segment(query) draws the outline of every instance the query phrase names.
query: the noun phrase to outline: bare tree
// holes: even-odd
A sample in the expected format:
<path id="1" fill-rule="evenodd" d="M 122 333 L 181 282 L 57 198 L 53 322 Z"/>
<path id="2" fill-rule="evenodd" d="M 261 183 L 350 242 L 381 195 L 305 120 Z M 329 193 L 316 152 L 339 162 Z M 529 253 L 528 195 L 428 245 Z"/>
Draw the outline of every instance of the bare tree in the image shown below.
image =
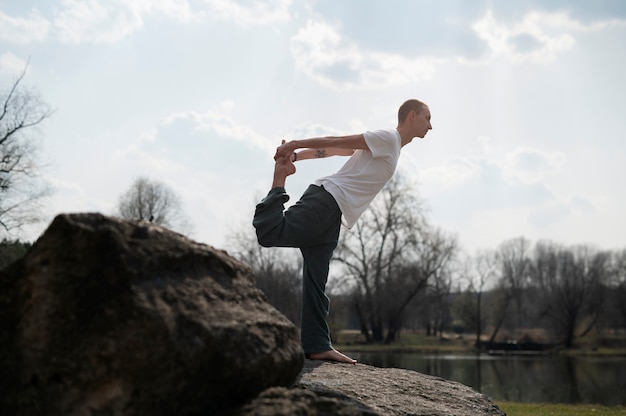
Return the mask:
<path id="1" fill-rule="evenodd" d="M 404 247 L 408 252 L 404 262 L 390 275 L 378 296 L 381 303 L 387 331 L 384 342 L 389 343 L 395 341 L 406 320 L 407 314 L 411 308 L 413 303 L 419 299 L 421 308 L 422 322 L 429 328 L 433 328 L 433 334 L 442 333 L 444 325 L 449 321 L 450 313 L 450 294 L 452 283 L 450 265 L 456 253 L 457 246 L 456 240 L 448 236 L 440 230 L 430 225 L 426 225 L 420 229 L 420 234 L 416 238 L 416 244 Z"/>
<path id="2" fill-rule="evenodd" d="M 541 307 L 544 314 L 552 320 L 558 333 L 562 338 L 565 347 L 571 347 L 575 338 L 584 336 L 593 328 L 600 314 L 603 301 L 603 293 L 609 270 L 610 255 L 606 252 L 598 252 L 587 246 L 578 246 L 567 249 L 550 243 L 544 242 L 536 245 L 533 273 L 533 277 L 540 289 L 541 296 L 536 305 Z"/>
<path id="3" fill-rule="evenodd" d="M 484 313 L 483 302 L 483 297 L 488 286 L 495 282 L 497 275 L 497 260 L 495 251 L 485 251 L 477 253 L 473 258 L 467 259 L 464 272 L 464 276 L 467 281 L 467 286 L 466 295 L 459 299 L 459 315 L 465 324 L 474 328 L 476 337 L 475 342 L 477 348 L 480 344 L 480 339 L 484 325 L 487 321 L 487 314 Z"/>
<path id="4" fill-rule="evenodd" d="M 495 304 L 495 313 L 497 317 L 493 333 L 490 338 L 490 342 L 494 341 L 506 318 L 512 301 L 514 301 L 515 310 L 513 316 L 516 317 L 516 328 L 522 327 L 524 314 L 523 302 L 524 290 L 528 286 L 529 276 L 529 259 L 528 254 L 530 243 L 527 239 L 520 237 L 515 239 L 507 240 L 501 244 L 497 252 L 498 265 L 500 269 L 500 280 L 498 286 L 495 290 L 496 295 Z"/>
<path id="5" fill-rule="evenodd" d="M 385 187 L 365 213 L 352 232 L 344 233 L 334 257 L 346 270 L 345 276 L 354 282 L 353 298 L 355 311 L 359 319 L 362 333 L 367 341 L 390 342 L 394 340 L 404 321 L 407 308 L 415 296 L 427 287 L 427 282 L 446 265 L 452 255 L 454 244 L 440 232 L 427 223 L 421 204 L 414 195 L 410 188 L 398 174 Z"/>
<path id="6" fill-rule="evenodd" d="M 611 275 L 612 279 L 610 283 L 612 304 L 614 308 L 621 319 L 621 327 L 626 330 L 626 249 L 623 249 L 614 253 L 612 263 L 612 271 Z"/>
<path id="7" fill-rule="evenodd" d="M 296 250 L 291 248 L 265 248 L 258 244 L 256 238 L 248 226 L 246 230 L 235 231 L 228 238 L 228 247 L 232 252 L 233 256 L 249 265 L 252 269 L 255 277 L 257 287 L 265 293 L 269 303 L 291 320 L 294 324 L 299 325 L 301 313 L 302 258 L 296 255 Z"/>
<path id="8" fill-rule="evenodd" d="M 121 195 L 117 208 L 116 215 L 129 220 L 143 220 L 152 222 L 167 227 L 184 234 L 189 234 L 191 231 L 191 226 L 183 210 L 179 197 L 165 184 L 156 180 L 152 180 L 145 177 L 140 177 L 135 180 L 128 191 Z"/>
<path id="9" fill-rule="evenodd" d="M 0 232 L 8 233 L 42 220 L 41 200 L 49 194 L 49 188 L 41 178 L 39 172 L 40 165 L 37 156 L 38 144 L 34 134 L 41 123 L 53 113 L 49 106 L 41 100 L 35 92 L 23 86 L 22 82 L 28 68 L 26 66 L 6 92 L 0 90 Z"/>
<path id="10" fill-rule="evenodd" d="M 385 187 L 363 215 L 352 232 L 344 232 L 334 257 L 346 268 L 346 277 L 356 282 L 354 293 L 354 306 L 361 325 L 361 330 L 367 341 L 384 341 L 384 314 L 383 307 L 391 293 L 385 294 L 385 288 L 395 288 L 390 282 L 396 277 L 407 251 L 406 246 L 415 244 L 415 230 L 423 219 L 421 211 L 403 183 L 395 176 Z M 417 272 L 412 275 L 420 286 L 422 277 Z"/>
<path id="11" fill-rule="evenodd" d="M 431 293 L 431 303 L 429 306 L 431 310 L 432 326 L 435 335 L 443 336 L 444 327 L 449 323 L 450 319 L 451 306 L 450 297 L 452 286 L 451 269 L 443 266 L 449 263 L 456 249 L 454 240 L 444 239 L 447 243 L 448 247 L 442 251 L 438 249 L 434 251 L 434 259 L 441 264 L 436 267 L 432 267 L 427 273 L 431 276 L 429 286 L 429 290 Z"/>

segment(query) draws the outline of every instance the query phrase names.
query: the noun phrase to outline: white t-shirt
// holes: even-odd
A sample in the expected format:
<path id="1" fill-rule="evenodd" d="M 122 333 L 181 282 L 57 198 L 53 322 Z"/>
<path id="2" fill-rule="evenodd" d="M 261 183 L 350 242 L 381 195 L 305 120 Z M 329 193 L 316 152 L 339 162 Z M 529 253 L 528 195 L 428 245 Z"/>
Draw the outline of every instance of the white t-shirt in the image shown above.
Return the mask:
<path id="1" fill-rule="evenodd" d="M 395 171 L 400 154 L 401 146 L 401 137 L 396 129 L 389 129 L 364 132 L 364 138 L 370 150 L 356 150 L 346 163 L 339 171 L 332 175 L 318 179 L 315 184 L 324 187 L 335 199 L 342 213 L 342 222 L 346 227 L 351 228 L 391 177 Z"/>

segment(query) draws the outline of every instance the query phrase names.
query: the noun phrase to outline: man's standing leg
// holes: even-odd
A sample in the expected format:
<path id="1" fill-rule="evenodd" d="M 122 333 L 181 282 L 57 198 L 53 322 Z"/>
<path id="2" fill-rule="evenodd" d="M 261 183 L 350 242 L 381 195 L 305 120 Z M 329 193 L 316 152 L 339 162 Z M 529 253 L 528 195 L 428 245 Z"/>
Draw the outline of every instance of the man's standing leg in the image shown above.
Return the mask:
<path id="1" fill-rule="evenodd" d="M 302 315 L 301 322 L 301 337 L 303 348 L 307 354 L 322 352 L 331 350 L 330 331 L 326 320 L 329 312 L 330 302 L 325 293 L 325 288 L 329 271 L 329 265 L 336 243 L 325 244 L 301 249 L 303 257 Z"/>
<path id="2" fill-rule="evenodd" d="M 356 364 L 355 360 L 339 352 L 332 347 L 330 337 L 330 331 L 326 320 L 329 312 L 329 300 L 325 293 L 325 288 L 329 272 L 329 266 L 332 255 L 337 243 L 336 237 L 332 242 L 316 246 L 301 248 L 304 260 L 303 273 L 301 336 L 302 344 L 307 358 L 315 360 L 328 360 Z M 340 223 L 337 223 L 337 230 L 335 236 L 338 237 Z"/>

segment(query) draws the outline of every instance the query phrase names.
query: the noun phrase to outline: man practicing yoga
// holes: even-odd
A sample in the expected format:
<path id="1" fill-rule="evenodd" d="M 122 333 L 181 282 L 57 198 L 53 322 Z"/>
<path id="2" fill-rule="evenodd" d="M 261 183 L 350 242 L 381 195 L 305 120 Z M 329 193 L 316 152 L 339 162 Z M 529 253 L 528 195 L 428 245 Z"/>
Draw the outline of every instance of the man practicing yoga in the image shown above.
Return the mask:
<path id="1" fill-rule="evenodd" d="M 430 110 L 427 105 L 415 99 L 411 99 L 402 104 L 398 111 L 398 124 L 396 129 L 370 131 L 360 134 L 337 137 L 326 137 L 282 142 L 275 153 L 275 167 L 272 188 L 267 195 L 256 207 L 253 223 L 259 244 L 265 247 L 295 247 L 300 249 L 303 257 L 303 271 L 301 341 L 307 359 L 328 360 L 355 364 L 356 361 L 334 349 L 331 344 L 329 328 L 326 321 L 329 310 L 329 299 L 325 294 L 330 262 L 338 241 L 341 223 L 350 229 L 394 173 L 402 148 L 416 137 L 423 138 L 432 127 Z M 328 157 L 333 155 L 351 156 L 337 173 L 319 179 L 309 186 L 297 203 L 285 210 L 284 205 L 289 199 L 285 189 L 286 177 L 297 172 L 294 162 L 307 159 Z"/>

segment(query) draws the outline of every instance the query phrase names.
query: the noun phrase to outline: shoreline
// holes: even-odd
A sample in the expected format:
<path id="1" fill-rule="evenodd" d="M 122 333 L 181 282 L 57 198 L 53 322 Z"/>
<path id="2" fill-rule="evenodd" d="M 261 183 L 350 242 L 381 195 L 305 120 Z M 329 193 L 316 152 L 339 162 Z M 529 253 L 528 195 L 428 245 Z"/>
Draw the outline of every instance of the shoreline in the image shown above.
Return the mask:
<path id="1" fill-rule="evenodd" d="M 557 355 L 561 356 L 600 357 L 626 357 L 626 349 L 622 348 L 608 349 L 560 349 L 553 351 L 546 351 L 539 353 L 507 352 L 500 353 L 500 352 L 489 353 L 488 351 L 478 351 L 474 349 L 447 347 L 442 348 L 422 346 L 398 346 L 379 344 L 366 344 L 362 345 L 337 343 L 332 345 L 338 350 L 353 353 L 413 353 L 417 354 L 450 355 L 499 355 L 520 356 L 524 355 L 539 356 L 553 356 Z"/>
<path id="2" fill-rule="evenodd" d="M 444 354 L 475 355 L 489 354 L 488 351 L 479 351 L 474 346 L 475 340 L 459 336 L 446 336 L 440 337 L 428 336 L 410 332 L 404 333 L 397 341 L 388 344 L 382 343 L 367 343 L 357 340 L 358 336 L 353 330 L 340 331 L 338 338 L 333 340 L 334 347 L 341 351 L 360 353 L 401 353 L 434 354 L 442 355 Z M 573 347 L 569 348 L 558 346 L 532 355 L 561 356 L 595 356 L 600 357 L 605 356 L 626 357 L 626 336 L 593 336 L 579 339 Z M 498 351 L 491 355 L 523 355 L 524 351 L 511 350 L 509 351 Z"/>

